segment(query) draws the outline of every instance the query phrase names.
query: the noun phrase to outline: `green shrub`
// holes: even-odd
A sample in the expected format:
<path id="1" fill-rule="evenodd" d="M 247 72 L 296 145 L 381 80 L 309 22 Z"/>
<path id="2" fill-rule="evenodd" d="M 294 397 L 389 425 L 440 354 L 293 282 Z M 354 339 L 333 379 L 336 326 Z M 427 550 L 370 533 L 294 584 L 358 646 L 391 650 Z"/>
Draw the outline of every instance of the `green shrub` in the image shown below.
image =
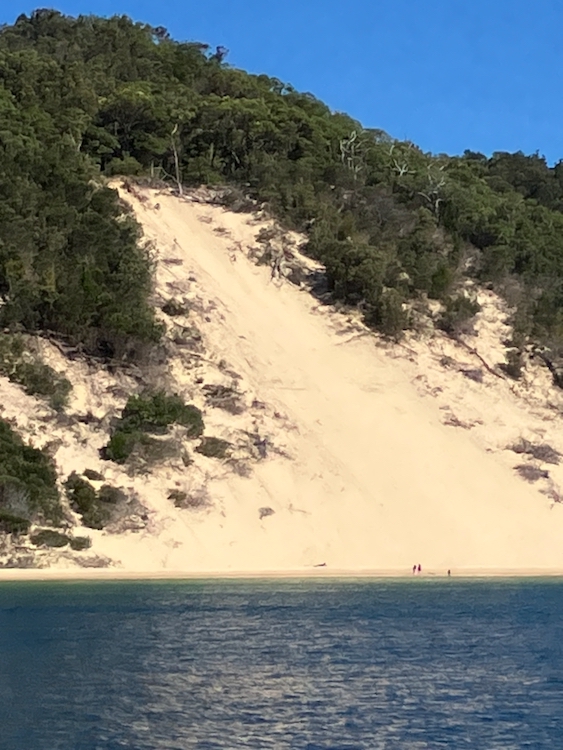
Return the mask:
<path id="1" fill-rule="evenodd" d="M 523 353 L 519 350 L 515 348 L 507 350 L 506 358 L 506 362 L 499 365 L 500 369 L 513 380 L 518 380 L 521 378 L 525 363 Z"/>
<path id="2" fill-rule="evenodd" d="M 130 156 L 126 156 L 122 159 L 114 158 L 109 163 L 104 170 L 106 175 L 110 176 L 117 175 L 140 175 L 143 171 L 143 167 L 136 159 Z"/>
<path id="3" fill-rule="evenodd" d="M 22 362 L 17 364 L 9 379 L 22 385 L 28 394 L 46 397 L 52 408 L 58 411 L 62 410 L 68 403 L 68 397 L 72 389 L 71 383 L 65 378 L 60 376 L 49 365 L 37 362 Z"/>
<path id="4" fill-rule="evenodd" d="M 178 454 L 177 445 L 174 441 L 154 440 L 145 433 L 165 435 L 170 424 L 179 424 L 185 427 L 187 436 L 191 438 L 199 437 L 203 433 L 204 427 L 201 410 L 192 405 L 186 405 L 178 395 L 166 396 L 163 391 L 150 396 L 134 396 L 130 397 L 107 445 L 103 450 L 103 457 L 118 463 L 125 463 L 134 452 L 139 458 L 152 463 Z"/>
<path id="5" fill-rule="evenodd" d="M 9 513 L 0 508 L 0 532 L 12 534 L 27 534 L 30 526 L 30 520 L 16 516 Z"/>
<path id="6" fill-rule="evenodd" d="M 480 310 L 480 306 L 476 301 L 471 299 L 464 295 L 459 295 L 446 301 L 444 310 L 438 321 L 438 325 L 442 330 L 450 335 L 456 335 L 470 331 L 472 321 L 475 316 Z"/>
<path id="7" fill-rule="evenodd" d="M 115 505 L 126 500 L 127 499 L 127 495 L 122 489 L 114 487 L 110 485 L 103 485 L 98 492 L 98 498 L 100 502 Z"/>
<path id="8" fill-rule="evenodd" d="M 188 497 L 186 492 L 174 489 L 170 491 L 168 495 L 168 499 L 173 501 L 176 507 L 180 508 L 183 507 Z"/>
<path id="9" fill-rule="evenodd" d="M 200 443 L 195 450 L 206 457 L 222 459 L 228 457 L 231 446 L 229 442 L 219 438 L 213 437 L 203 437 Z"/>
<path id="10" fill-rule="evenodd" d="M 70 541 L 69 537 L 56 531 L 49 529 L 41 529 L 30 536 L 30 541 L 36 546 L 43 546 L 59 548 L 68 545 Z"/>
<path id="11" fill-rule="evenodd" d="M 65 487 L 72 509 L 81 515 L 83 523 L 90 528 L 101 529 L 111 520 L 115 513 L 115 506 L 127 501 L 127 495 L 122 489 L 106 484 L 97 491 L 89 482 L 74 472 L 66 480 Z"/>
<path id="12" fill-rule="evenodd" d="M 193 405 L 186 405 L 178 395 L 168 396 L 162 391 L 148 397 L 136 396 L 130 397 L 122 413 L 118 429 L 123 432 L 132 432 L 136 430 L 163 434 L 168 426 L 175 423 L 187 427 L 188 437 L 199 437 L 203 432 L 204 427 L 201 411 Z"/>
<path id="13" fill-rule="evenodd" d="M 75 551 L 82 551 L 90 548 L 92 543 L 90 538 L 85 536 L 80 536 L 76 537 L 71 537 L 69 541 L 71 548 Z"/>
<path id="14" fill-rule="evenodd" d="M 116 463 L 123 464 L 131 454 L 138 443 L 141 439 L 142 433 L 138 431 L 130 432 L 123 432 L 118 428 L 109 441 L 104 450 L 103 457 Z"/>
<path id="15" fill-rule="evenodd" d="M 57 411 L 61 411 L 67 404 L 69 395 L 72 389 L 71 383 L 49 366 L 25 352 L 25 345 L 21 336 L 2 335 L 0 339 L 0 373 L 6 376 L 13 382 L 17 383 L 23 387 L 26 393 L 46 398 L 51 407 Z"/>
<path id="16" fill-rule="evenodd" d="M 393 339 L 398 340 L 403 334 L 404 329 L 408 327 L 408 317 L 406 312 L 403 308 L 403 298 L 400 292 L 394 289 L 385 289 L 382 293 L 372 317 L 371 320 L 383 335 Z"/>
<path id="17" fill-rule="evenodd" d="M 41 451 L 25 445 L 21 439 L 11 428 L 7 422 L 0 420 L 0 510 L 8 516 L 23 519 L 27 522 L 46 523 L 50 525 L 59 525 L 63 516 L 57 484 L 57 476 L 54 464 L 51 458 Z"/>
<path id="18" fill-rule="evenodd" d="M 83 473 L 84 476 L 88 479 L 94 481 L 103 481 L 104 477 L 101 473 L 91 469 L 85 469 Z"/>
<path id="19" fill-rule="evenodd" d="M 190 308 L 185 305 L 182 305 L 174 299 L 170 299 L 161 308 L 164 313 L 172 317 L 181 315 L 184 316 L 188 314 Z"/>
<path id="20" fill-rule="evenodd" d="M 74 472 L 68 478 L 65 483 L 65 487 L 69 500 L 72 509 L 81 515 L 83 524 L 91 528 L 102 529 L 109 520 L 110 514 L 107 508 L 100 504 L 97 492 L 93 486 Z"/>

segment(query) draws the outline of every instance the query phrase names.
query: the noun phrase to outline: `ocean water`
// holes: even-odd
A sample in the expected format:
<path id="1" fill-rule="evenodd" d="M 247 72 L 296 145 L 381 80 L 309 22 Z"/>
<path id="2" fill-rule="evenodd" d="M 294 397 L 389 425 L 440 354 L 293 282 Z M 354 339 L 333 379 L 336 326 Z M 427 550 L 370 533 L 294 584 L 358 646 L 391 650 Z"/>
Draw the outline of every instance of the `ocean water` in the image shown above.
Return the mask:
<path id="1" fill-rule="evenodd" d="M 427 748 L 486 750 L 563 748 L 563 582 L 555 580 L 469 581 L 415 579 L 411 581 L 194 581 L 188 582 L 0 583 L 0 749 L 5 750 L 161 750 L 262 748 L 318 750 L 420 750 Z"/>

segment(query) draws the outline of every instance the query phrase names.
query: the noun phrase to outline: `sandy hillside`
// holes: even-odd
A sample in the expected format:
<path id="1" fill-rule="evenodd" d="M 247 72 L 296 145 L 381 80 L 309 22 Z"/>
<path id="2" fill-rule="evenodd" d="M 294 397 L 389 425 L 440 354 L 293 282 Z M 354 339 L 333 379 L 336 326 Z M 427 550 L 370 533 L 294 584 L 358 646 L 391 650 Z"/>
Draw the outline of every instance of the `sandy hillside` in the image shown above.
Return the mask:
<path id="1" fill-rule="evenodd" d="M 207 338 L 258 397 L 284 417 L 289 459 L 276 458 L 257 466 L 251 478 L 226 477 L 210 489 L 219 507 L 196 532 L 213 568 L 293 568 L 324 563 L 333 568 L 406 568 L 419 560 L 426 568 L 563 568 L 563 512 L 516 476 L 505 460 L 489 454 L 467 431 L 446 425 L 440 404 L 420 396 L 420 384 L 406 366 L 377 349 L 371 336 L 347 330 L 338 316 L 292 285 L 272 283 L 268 269 L 254 265 L 242 252 L 228 252 L 237 240 L 246 248 L 254 239 L 255 229 L 245 216 L 164 195 L 158 197 L 159 211 L 131 200 L 148 236 L 154 239 L 162 254 L 182 261 L 182 265 L 167 265 L 169 275 L 179 281 L 194 275 L 216 308 L 206 329 Z M 259 521 L 257 508 L 270 506 L 276 513 Z M 190 553 L 188 565 L 199 565 Z"/>
<path id="2" fill-rule="evenodd" d="M 82 423 L 55 454 L 61 471 L 82 471 L 86 462 L 136 494 L 149 521 L 111 532 L 93 532 L 92 558 L 127 571 L 243 572 L 260 571 L 312 571 L 322 564 L 327 572 L 368 570 L 408 572 L 416 562 L 430 572 L 563 570 L 563 507 L 558 501 L 558 469 L 506 449 L 523 438 L 560 448 L 560 396 L 550 388 L 547 372 L 535 365 L 518 385 L 496 373 L 495 365 L 504 359 L 505 317 L 493 295 L 482 291 L 478 333 L 464 347 L 439 336 L 411 338 L 399 346 L 385 345 L 354 319 L 318 302 L 308 291 L 283 280 L 272 280 L 270 270 L 252 259 L 256 236 L 265 223 L 247 214 L 236 214 L 203 202 L 142 189 L 120 190 L 155 245 L 157 302 L 173 299 L 191 307 L 184 317 L 165 317 L 176 353 L 158 376 L 163 384 L 203 408 L 207 434 L 227 439 L 234 447 L 229 463 L 197 455 L 190 467 L 172 463 L 139 478 L 99 460 L 98 451 L 106 437 Z M 110 375 L 89 371 L 85 363 L 67 363 L 45 344 L 44 355 L 74 382 L 74 412 L 97 411 L 101 420 L 124 403 L 131 380 L 109 383 Z M 205 384 L 236 385 L 242 407 L 231 414 L 201 399 Z M 172 487 L 206 498 L 197 508 L 178 508 L 167 498 Z M 523 480 L 513 468 L 527 462 L 545 473 L 534 485 Z M 181 333 L 197 329 L 201 348 L 185 345 Z M 3 383 L 19 401 L 10 415 L 16 422 L 23 407 L 15 385 Z M 56 566 L 75 564 L 61 557 Z"/>

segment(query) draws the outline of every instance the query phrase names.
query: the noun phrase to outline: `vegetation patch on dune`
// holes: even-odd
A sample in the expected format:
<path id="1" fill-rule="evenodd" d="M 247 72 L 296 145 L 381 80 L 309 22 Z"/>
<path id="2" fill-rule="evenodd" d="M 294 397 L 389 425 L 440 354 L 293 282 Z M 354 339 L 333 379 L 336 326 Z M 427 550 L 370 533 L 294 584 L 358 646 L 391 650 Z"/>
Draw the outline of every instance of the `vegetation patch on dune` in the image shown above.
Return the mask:
<path id="1" fill-rule="evenodd" d="M 532 443 L 532 442 L 522 438 L 520 441 L 514 444 L 509 449 L 518 454 L 525 454 L 543 462 L 551 464 L 559 464 L 561 460 L 561 453 L 548 444 L 544 443 Z"/>
<path id="2" fill-rule="evenodd" d="M 130 397 L 119 419 L 115 425 L 109 442 L 104 450 L 104 458 L 123 464 L 135 451 L 142 457 L 151 460 L 163 459 L 171 455 L 169 441 L 153 439 L 150 435 L 166 436 L 169 425 L 179 425 L 183 427 L 187 438 L 197 438 L 203 433 L 204 425 L 201 411 L 193 405 L 185 404 L 181 398 L 175 395 L 169 396 L 161 392 L 150 395 Z"/>
<path id="3" fill-rule="evenodd" d="M 106 484 L 96 491 L 91 483 L 79 475 L 74 471 L 67 479 L 65 483 L 65 488 L 71 508 L 80 515 L 85 526 L 96 529 L 101 529 L 108 525 L 119 513 L 120 507 L 125 505 L 128 499 L 127 495 L 122 489 Z M 75 542 L 80 546 L 82 542 Z"/>
<path id="4" fill-rule="evenodd" d="M 50 406 L 57 411 L 62 410 L 67 403 L 69 395 L 72 389 L 71 383 L 48 365 L 44 363 L 35 355 L 26 350 L 25 343 L 21 336 L 2 334 L 0 338 L 0 374 L 6 376 L 9 380 L 22 386 L 26 393 L 43 397 L 47 400 Z"/>
<path id="5" fill-rule="evenodd" d="M 40 523 L 58 526 L 64 518 L 57 485 L 57 475 L 53 461 L 44 453 L 25 444 L 5 420 L 0 420 L 0 530 L 7 532 L 26 533 L 31 523 Z"/>
<path id="6" fill-rule="evenodd" d="M 214 458 L 223 459 L 229 456 L 231 445 L 228 441 L 212 436 L 206 436 L 202 438 L 200 443 L 195 450 L 199 453 L 209 458 Z"/>
<path id="7" fill-rule="evenodd" d="M 68 536 L 52 529 L 41 529 L 30 535 L 30 542 L 36 546 L 42 546 L 58 548 L 63 547 L 69 544 L 70 540 Z"/>
<path id="8" fill-rule="evenodd" d="M 99 494 L 96 490 L 89 482 L 74 472 L 68 477 L 65 483 L 65 488 L 71 508 L 80 515 L 85 526 L 96 529 L 101 529 L 107 524 L 110 519 L 110 512 L 108 507 L 100 502 Z"/>

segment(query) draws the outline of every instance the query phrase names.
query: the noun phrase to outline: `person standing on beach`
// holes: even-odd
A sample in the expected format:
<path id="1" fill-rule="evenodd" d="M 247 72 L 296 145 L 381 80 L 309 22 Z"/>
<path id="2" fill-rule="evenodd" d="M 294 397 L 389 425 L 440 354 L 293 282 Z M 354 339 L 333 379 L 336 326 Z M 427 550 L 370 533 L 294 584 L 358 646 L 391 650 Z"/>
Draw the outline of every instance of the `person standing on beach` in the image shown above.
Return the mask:
<path id="1" fill-rule="evenodd" d="M 419 562 L 417 569 L 417 572 L 420 573 L 421 573 L 422 570 L 421 565 Z"/>
<path id="2" fill-rule="evenodd" d="M 415 575 L 417 570 L 417 568 L 416 564 L 414 565 L 413 566 L 413 575 Z"/>

